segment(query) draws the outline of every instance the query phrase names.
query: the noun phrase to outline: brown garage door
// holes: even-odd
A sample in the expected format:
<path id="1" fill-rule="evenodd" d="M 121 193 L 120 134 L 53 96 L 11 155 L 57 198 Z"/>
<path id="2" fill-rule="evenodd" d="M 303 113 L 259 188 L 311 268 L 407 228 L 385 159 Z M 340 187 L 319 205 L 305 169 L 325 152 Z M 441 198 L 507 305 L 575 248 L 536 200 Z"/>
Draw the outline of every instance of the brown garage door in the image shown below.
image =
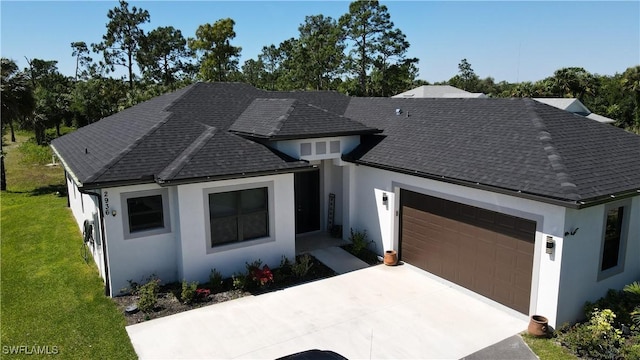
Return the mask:
<path id="1" fill-rule="evenodd" d="M 536 223 L 532 221 L 406 190 L 401 190 L 401 200 L 400 257 L 404 261 L 453 282 L 528 315 L 529 307 Z"/>

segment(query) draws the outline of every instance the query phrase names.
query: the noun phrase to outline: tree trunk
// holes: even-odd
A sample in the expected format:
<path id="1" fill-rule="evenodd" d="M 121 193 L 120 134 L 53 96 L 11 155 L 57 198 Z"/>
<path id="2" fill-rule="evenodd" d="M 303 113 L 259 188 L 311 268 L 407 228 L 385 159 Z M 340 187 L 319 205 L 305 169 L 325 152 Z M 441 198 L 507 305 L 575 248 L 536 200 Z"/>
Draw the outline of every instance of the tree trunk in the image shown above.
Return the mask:
<path id="1" fill-rule="evenodd" d="M 2 191 L 6 191 L 7 189 L 6 179 L 6 175 L 4 163 L 4 155 L 0 155 L 0 170 L 1 174 L 0 185 L 0 190 Z"/>
<path id="2" fill-rule="evenodd" d="M 56 133 L 57 137 L 60 137 L 61 135 L 60 126 L 60 122 L 56 122 L 55 127 L 56 125 Z"/>
<path id="3" fill-rule="evenodd" d="M 13 120 L 9 120 L 10 131 L 11 135 L 11 142 L 16 142 L 14 126 L 13 125 Z"/>

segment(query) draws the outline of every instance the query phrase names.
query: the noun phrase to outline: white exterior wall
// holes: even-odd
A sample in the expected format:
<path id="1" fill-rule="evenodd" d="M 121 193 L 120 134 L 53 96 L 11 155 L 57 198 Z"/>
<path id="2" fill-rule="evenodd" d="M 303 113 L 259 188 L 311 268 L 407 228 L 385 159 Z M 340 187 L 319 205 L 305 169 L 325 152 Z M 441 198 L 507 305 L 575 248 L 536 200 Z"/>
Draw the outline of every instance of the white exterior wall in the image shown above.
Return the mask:
<path id="1" fill-rule="evenodd" d="M 124 293 L 129 286 L 128 279 L 143 284 L 151 275 L 156 275 L 164 283 L 169 283 L 178 280 L 177 257 L 176 257 L 179 228 L 177 212 L 177 200 L 174 191 L 162 188 L 156 184 L 140 185 L 103 189 L 101 193 L 103 200 L 103 214 L 108 213 L 104 217 L 112 297 Z M 126 193 L 131 193 L 161 189 L 168 191 L 169 205 L 169 214 L 163 214 L 170 217 L 171 232 L 154 235 L 125 239 L 124 227 L 127 220 L 123 216 L 126 205 L 122 203 L 121 196 Z"/>
<path id="2" fill-rule="evenodd" d="M 557 319 L 559 324 L 581 320 L 584 316 L 583 307 L 586 301 L 594 301 L 605 295 L 608 289 L 620 289 L 631 282 L 640 280 L 640 195 L 630 200 L 631 206 L 631 214 L 625 214 L 630 220 L 626 242 L 626 247 L 623 272 L 603 279 L 598 280 L 601 252 L 605 222 L 605 205 L 601 205 L 579 210 L 568 209 L 566 219 L 566 231 L 579 230 L 573 235 L 568 235 L 564 241 L 562 274 L 560 281 L 559 312 L 561 316 Z"/>
<path id="3" fill-rule="evenodd" d="M 360 135 L 352 136 L 330 137 L 304 139 L 273 141 L 270 146 L 294 158 L 310 161 L 333 159 L 340 159 L 342 155 L 350 152 L 360 144 Z M 311 155 L 301 155 L 301 143 L 311 143 Z M 330 141 L 340 141 L 340 150 L 336 153 L 330 153 Z M 316 143 L 325 143 L 326 149 L 326 154 L 318 154 L 316 151 Z"/>
<path id="4" fill-rule="evenodd" d="M 181 237 L 180 246 L 177 250 L 179 269 L 178 280 L 207 282 L 211 269 L 216 268 L 224 277 L 230 277 L 233 273 L 246 271 L 245 263 L 259 259 L 272 268 L 278 266 L 283 255 L 290 259 L 295 258 L 294 174 L 287 174 L 182 185 L 177 186 L 178 207 L 180 214 L 179 225 Z M 270 183 L 273 189 L 273 196 L 269 196 L 269 216 L 274 228 L 270 228 L 270 240 L 261 239 L 221 246 L 209 250 L 206 231 L 209 215 L 205 210 L 208 205 L 208 197 L 207 192 L 219 189 L 223 191 L 258 186 L 264 186 L 265 183 Z"/>
<path id="5" fill-rule="evenodd" d="M 97 265 L 100 276 L 105 280 L 105 268 L 103 251 L 101 239 L 101 226 L 98 214 L 99 210 L 97 197 L 87 194 L 81 193 L 76 185 L 71 178 L 67 175 L 67 190 L 69 202 L 69 206 L 80 231 L 82 235 L 84 228 L 84 220 L 90 220 L 94 221 L 94 242 L 87 244 L 94 261 Z"/>
<path id="6" fill-rule="evenodd" d="M 536 221 L 537 225 L 535 241 L 530 310 L 530 314 L 538 314 L 546 316 L 554 327 L 556 323 L 556 306 L 559 295 L 560 267 L 563 243 L 565 208 L 558 206 L 461 186 L 363 166 L 350 165 L 345 170 L 345 182 L 349 184 L 349 195 L 346 201 L 350 204 L 349 212 L 345 217 L 345 229 L 352 228 L 366 231 L 375 244 L 374 250 L 380 255 L 385 250 L 399 248 L 398 230 L 399 226 L 396 211 L 399 207 L 399 189 L 402 188 L 482 208 Z M 545 253 L 546 235 L 553 236 L 555 243 L 555 253 L 550 255 Z M 382 204 L 382 193 L 388 194 L 388 204 Z"/>

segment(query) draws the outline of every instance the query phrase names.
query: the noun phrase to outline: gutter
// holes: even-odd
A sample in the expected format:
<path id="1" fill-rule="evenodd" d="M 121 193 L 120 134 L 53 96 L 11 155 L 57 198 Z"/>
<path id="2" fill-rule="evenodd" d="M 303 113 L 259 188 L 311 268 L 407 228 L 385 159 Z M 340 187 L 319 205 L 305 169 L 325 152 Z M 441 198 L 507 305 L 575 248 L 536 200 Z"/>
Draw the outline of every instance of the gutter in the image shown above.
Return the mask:
<path id="1" fill-rule="evenodd" d="M 102 196 L 98 193 L 89 192 L 85 190 L 79 188 L 79 192 L 82 194 L 86 194 L 90 196 L 95 196 L 98 201 L 98 213 L 100 221 L 101 241 L 104 267 L 105 275 L 105 295 L 110 298 L 111 294 L 111 287 L 109 270 L 109 266 L 107 254 L 107 249 L 105 232 L 104 227 L 105 229 L 104 215 L 102 211 L 103 207 Z"/>
<path id="2" fill-rule="evenodd" d="M 310 165 L 298 168 L 281 170 L 270 170 L 248 173 L 228 174 L 217 176 L 206 176 L 193 178 L 173 180 L 165 180 L 156 178 L 155 182 L 162 186 L 181 185 L 186 184 L 199 183 L 211 181 L 216 181 L 255 177 L 273 175 L 303 172 L 317 168 L 317 166 L 309 164 Z"/>
<path id="3" fill-rule="evenodd" d="M 452 184 L 457 185 L 474 188 L 491 192 L 522 198 L 578 210 L 618 200 L 636 196 L 640 196 L 640 189 L 623 191 L 618 193 L 603 196 L 585 200 L 569 201 L 559 198 L 547 197 L 526 192 L 520 191 L 474 182 L 451 178 L 444 176 L 407 170 L 406 169 L 372 163 L 360 160 L 351 160 L 343 158 L 344 161 L 353 163 L 357 165 L 362 165 L 380 169 L 419 177 Z"/>

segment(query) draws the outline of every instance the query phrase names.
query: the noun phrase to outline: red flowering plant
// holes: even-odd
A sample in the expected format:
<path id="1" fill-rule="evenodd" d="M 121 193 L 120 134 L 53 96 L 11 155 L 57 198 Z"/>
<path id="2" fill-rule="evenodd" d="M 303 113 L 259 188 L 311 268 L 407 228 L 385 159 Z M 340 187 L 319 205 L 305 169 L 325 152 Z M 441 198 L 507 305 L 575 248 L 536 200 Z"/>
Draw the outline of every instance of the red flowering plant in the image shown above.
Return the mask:
<path id="1" fill-rule="evenodd" d="M 268 266 L 264 265 L 261 270 L 259 267 L 254 267 L 250 270 L 250 274 L 254 282 L 260 286 L 264 287 L 269 284 L 273 283 L 273 274 Z"/>
<path id="2" fill-rule="evenodd" d="M 196 291 L 196 297 L 199 299 L 205 299 L 209 296 L 211 292 L 209 289 L 201 288 L 197 288 Z"/>

